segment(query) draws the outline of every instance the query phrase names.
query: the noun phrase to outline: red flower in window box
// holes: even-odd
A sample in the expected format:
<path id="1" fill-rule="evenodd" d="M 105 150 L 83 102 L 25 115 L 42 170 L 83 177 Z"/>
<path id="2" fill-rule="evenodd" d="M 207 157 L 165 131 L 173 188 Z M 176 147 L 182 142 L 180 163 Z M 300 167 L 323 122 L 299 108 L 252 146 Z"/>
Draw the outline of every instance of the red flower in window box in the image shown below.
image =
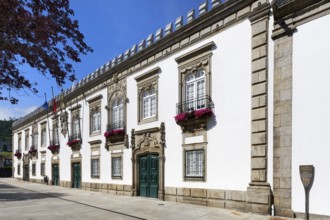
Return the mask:
<path id="1" fill-rule="evenodd" d="M 125 130 L 123 129 L 113 129 L 115 130 L 111 130 L 104 133 L 104 137 L 107 138 L 105 139 L 111 143 L 115 143 L 119 142 L 124 141 L 125 137 Z"/>
<path id="2" fill-rule="evenodd" d="M 180 113 L 174 117 L 176 122 L 179 122 L 184 121 L 187 117 L 187 113 L 183 112 L 181 113 Z"/>
<path id="3" fill-rule="evenodd" d="M 49 146 L 48 147 L 48 148 L 53 154 L 57 152 L 58 152 L 58 151 L 60 147 L 59 145 L 51 145 Z"/>
<path id="4" fill-rule="evenodd" d="M 81 143 L 81 140 L 79 139 L 74 139 L 67 142 L 68 147 L 69 146 L 72 147 L 73 146 Z"/>
<path id="5" fill-rule="evenodd" d="M 21 159 L 22 153 L 17 150 L 16 151 L 14 155 L 15 156 L 19 159 Z"/>
<path id="6" fill-rule="evenodd" d="M 194 114 L 196 118 L 209 117 L 213 116 L 213 112 L 212 109 L 208 108 L 205 108 L 197 110 L 194 112 Z"/>
<path id="7" fill-rule="evenodd" d="M 104 137 L 107 138 L 114 136 L 121 136 L 125 134 L 125 133 L 124 129 L 113 129 L 115 130 L 111 130 L 104 133 Z"/>

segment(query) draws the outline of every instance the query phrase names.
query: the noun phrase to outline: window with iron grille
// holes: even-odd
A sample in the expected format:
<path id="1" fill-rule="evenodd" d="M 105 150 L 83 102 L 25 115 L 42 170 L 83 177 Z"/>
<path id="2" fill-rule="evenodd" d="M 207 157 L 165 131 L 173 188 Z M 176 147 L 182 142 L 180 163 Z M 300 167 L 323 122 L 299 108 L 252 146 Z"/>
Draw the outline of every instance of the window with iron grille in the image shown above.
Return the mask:
<path id="1" fill-rule="evenodd" d="M 100 174 L 99 169 L 99 158 L 95 159 L 97 158 L 93 159 L 91 159 L 91 176 L 94 178 L 99 178 Z"/>
<path id="2" fill-rule="evenodd" d="M 34 162 L 32 165 L 32 176 L 36 176 L 36 165 Z"/>
<path id="3" fill-rule="evenodd" d="M 19 163 L 17 166 L 17 174 L 20 175 L 21 175 L 21 165 Z"/>
<path id="4" fill-rule="evenodd" d="M 117 157 L 112 157 L 112 177 L 115 178 L 122 178 L 122 157 L 120 156 L 115 156 Z"/>
<path id="5" fill-rule="evenodd" d="M 185 54 L 175 59 L 178 64 L 179 68 L 179 99 L 177 105 L 177 114 L 185 112 L 195 111 L 200 109 L 207 108 L 213 108 L 213 103 L 211 97 L 211 63 L 212 51 L 215 45 L 213 41 L 207 44 Z"/>
<path id="6" fill-rule="evenodd" d="M 198 149 L 200 150 L 186 150 L 185 153 L 185 179 L 194 179 L 199 180 L 197 179 L 203 180 L 205 176 L 204 173 L 204 150 L 202 149 Z"/>
<path id="7" fill-rule="evenodd" d="M 40 168 L 40 172 L 41 176 L 44 176 L 45 174 L 45 162 L 42 162 Z"/>

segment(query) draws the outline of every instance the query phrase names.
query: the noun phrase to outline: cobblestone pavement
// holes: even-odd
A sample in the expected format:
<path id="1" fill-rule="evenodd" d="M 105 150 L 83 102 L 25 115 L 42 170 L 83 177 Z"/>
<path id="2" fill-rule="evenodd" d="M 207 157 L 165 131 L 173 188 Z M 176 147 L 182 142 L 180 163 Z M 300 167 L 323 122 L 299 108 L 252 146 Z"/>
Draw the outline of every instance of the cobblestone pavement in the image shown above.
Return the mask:
<path id="1" fill-rule="evenodd" d="M 23 219 L 32 220 L 41 219 L 46 220 L 87 219 L 121 219 L 125 220 L 134 219 L 153 219 L 166 220 L 164 219 L 187 220 L 199 219 L 208 220 L 287 220 L 287 218 L 281 218 L 277 217 L 256 215 L 254 214 L 208 207 L 200 206 L 171 202 L 159 201 L 161 200 L 139 197 L 117 196 L 105 193 L 88 191 L 83 190 L 44 185 L 20 181 L 10 178 L 0 178 L 0 220 Z"/>

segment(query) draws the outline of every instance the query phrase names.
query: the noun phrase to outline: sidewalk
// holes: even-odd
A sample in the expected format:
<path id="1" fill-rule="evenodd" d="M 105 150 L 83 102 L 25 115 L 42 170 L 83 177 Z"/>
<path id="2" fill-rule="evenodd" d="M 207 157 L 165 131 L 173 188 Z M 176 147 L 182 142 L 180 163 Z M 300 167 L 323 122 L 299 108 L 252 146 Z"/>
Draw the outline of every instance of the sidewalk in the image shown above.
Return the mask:
<path id="1" fill-rule="evenodd" d="M 82 206 L 82 211 L 86 206 L 110 212 L 137 219 L 159 219 L 163 220 L 168 219 L 183 220 L 187 219 L 220 220 L 286 220 L 289 218 L 283 218 L 268 216 L 263 216 L 254 214 L 216 208 L 178 203 L 162 201 L 156 199 L 152 199 L 141 197 L 116 196 L 105 193 L 88 191 L 47 185 L 38 184 L 20 181 L 10 178 L 0 178 L 0 182 L 13 186 L 21 188 L 38 193 L 44 194 L 63 200 L 73 202 Z"/>

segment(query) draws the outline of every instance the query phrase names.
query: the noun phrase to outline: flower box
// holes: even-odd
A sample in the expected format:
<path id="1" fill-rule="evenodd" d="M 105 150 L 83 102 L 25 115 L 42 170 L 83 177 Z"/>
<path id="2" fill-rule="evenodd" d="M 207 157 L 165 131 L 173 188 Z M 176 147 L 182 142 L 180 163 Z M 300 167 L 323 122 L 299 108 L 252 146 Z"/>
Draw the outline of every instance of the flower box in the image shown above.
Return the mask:
<path id="1" fill-rule="evenodd" d="M 211 108 L 202 108 L 204 109 L 193 110 L 188 112 L 184 112 L 180 113 L 174 117 L 177 124 L 181 126 L 181 127 L 184 132 L 186 131 L 193 132 L 194 130 L 202 128 L 202 129 L 206 129 L 207 127 L 207 123 L 208 119 L 214 115 L 214 114 Z"/>
<path id="2" fill-rule="evenodd" d="M 30 148 L 29 152 L 28 152 L 30 156 L 36 156 L 37 152 L 37 149 L 33 146 L 31 147 Z"/>
<path id="3" fill-rule="evenodd" d="M 60 146 L 58 145 L 52 145 L 48 146 L 48 148 L 52 153 L 53 154 L 58 153 Z"/>
<path id="4" fill-rule="evenodd" d="M 15 156 L 19 159 L 21 159 L 22 155 L 22 153 L 18 151 L 16 151 L 14 155 Z"/>
<path id="5" fill-rule="evenodd" d="M 124 141 L 125 135 L 125 130 L 123 129 L 113 129 L 115 130 L 111 130 L 104 133 L 104 138 L 105 136 L 106 140 L 112 143 L 123 141 Z"/>
<path id="6" fill-rule="evenodd" d="M 67 144 L 70 148 L 71 147 L 72 150 L 78 150 L 80 149 L 81 141 L 80 139 L 75 139 L 68 141 Z"/>

